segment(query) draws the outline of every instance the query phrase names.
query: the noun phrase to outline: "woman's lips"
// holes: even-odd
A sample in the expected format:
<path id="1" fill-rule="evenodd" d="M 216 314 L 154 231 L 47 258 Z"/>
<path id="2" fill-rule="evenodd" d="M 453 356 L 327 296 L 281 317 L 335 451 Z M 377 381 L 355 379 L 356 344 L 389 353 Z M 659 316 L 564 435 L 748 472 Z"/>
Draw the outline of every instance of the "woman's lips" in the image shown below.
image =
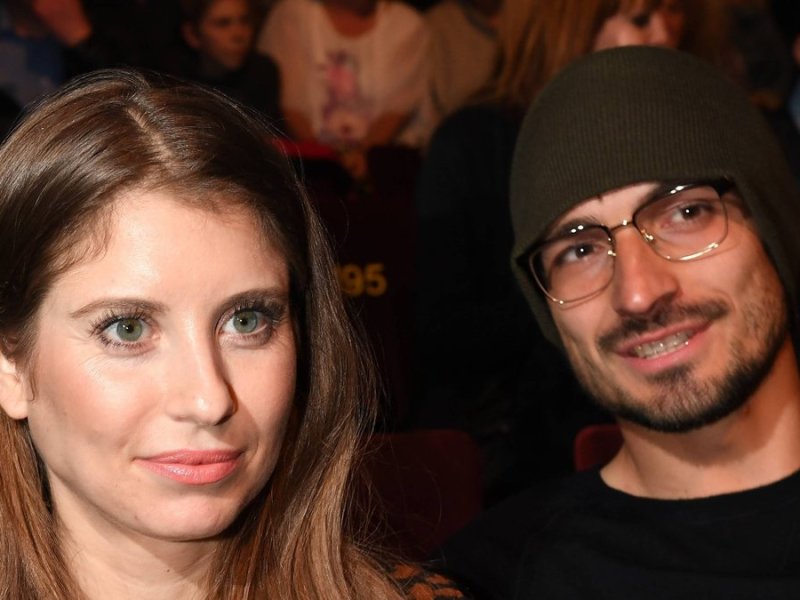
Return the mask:
<path id="1" fill-rule="evenodd" d="M 238 466 L 241 452 L 225 450 L 207 450 L 199 451 L 182 449 L 136 459 L 141 466 L 156 474 L 178 482 L 190 485 L 208 485 L 216 483 L 226 478 L 234 472 Z"/>

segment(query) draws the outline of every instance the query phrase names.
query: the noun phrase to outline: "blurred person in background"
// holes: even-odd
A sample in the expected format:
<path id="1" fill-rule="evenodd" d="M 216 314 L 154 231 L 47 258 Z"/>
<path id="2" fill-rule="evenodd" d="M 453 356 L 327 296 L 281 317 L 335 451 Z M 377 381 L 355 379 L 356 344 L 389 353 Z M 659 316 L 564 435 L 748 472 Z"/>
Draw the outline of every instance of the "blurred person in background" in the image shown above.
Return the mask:
<path id="1" fill-rule="evenodd" d="M 233 97 L 260 112 L 279 127 L 283 127 L 279 105 L 280 77 L 277 66 L 272 59 L 254 50 L 256 27 L 261 13 L 257 0 L 183 0 L 182 5 L 184 17 L 182 28 L 183 39 L 193 52 L 176 70 L 185 77 L 213 87 Z"/>
<path id="2" fill-rule="evenodd" d="M 119 0 L 112 3 L 99 0 L 6 0 L 0 4 L 0 54 L 2 61 L 0 72 L 0 91 L 3 95 L 0 117 L 8 128 L 23 107 L 42 95 L 54 90 L 69 78 L 95 69 L 125 65 L 160 70 L 167 70 L 167 62 L 180 45 L 179 32 L 180 10 L 176 0 Z"/>
<path id="3" fill-rule="evenodd" d="M 425 22 L 417 11 L 403 2 L 388 0 L 280 0 L 269 13 L 257 43 L 258 49 L 270 55 L 278 64 L 281 74 L 281 105 L 291 136 L 300 141 L 312 140 L 331 146 L 339 155 L 342 163 L 355 178 L 363 178 L 367 172 L 366 153 L 371 147 L 397 143 L 419 147 L 425 138 L 426 102 L 426 87 L 428 79 L 429 35 Z"/>
<path id="4" fill-rule="evenodd" d="M 502 0 L 443 0 L 426 10 L 425 17 L 431 32 L 431 87 L 430 92 L 434 117 L 437 122 L 465 104 L 473 94 L 485 87 L 494 74 L 498 56 L 498 46 L 497 29 L 502 8 Z"/>

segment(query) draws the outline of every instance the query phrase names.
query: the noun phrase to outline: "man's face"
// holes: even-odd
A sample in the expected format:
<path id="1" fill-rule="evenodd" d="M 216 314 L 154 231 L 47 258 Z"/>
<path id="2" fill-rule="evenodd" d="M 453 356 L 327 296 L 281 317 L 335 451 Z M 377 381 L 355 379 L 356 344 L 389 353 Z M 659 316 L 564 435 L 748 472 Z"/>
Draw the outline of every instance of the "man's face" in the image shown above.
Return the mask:
<path id="1" fill-rule="evenodd" d="M 686 431 L 718 421 L 744 404 L 771 368 L 778 351 L 788 340 L 787 312 L 782 285 L 740 200 L 727 195 L 728 233 L 720 247 L 698 259 L 685 262 L 667 260 L 656 254 L 632 226 L 615 231 L 616 253 L 612 283 L 589 299 L 563 305 L 551 304 L 551 312 L 577 376 L 599 404 L 618 417 L 659 431 Z M 584 202 L 562 215 L 556 223 L 581 222 L 614 226 L 629 218 L 656 186 L 655 182 L 628 186 Z"/>

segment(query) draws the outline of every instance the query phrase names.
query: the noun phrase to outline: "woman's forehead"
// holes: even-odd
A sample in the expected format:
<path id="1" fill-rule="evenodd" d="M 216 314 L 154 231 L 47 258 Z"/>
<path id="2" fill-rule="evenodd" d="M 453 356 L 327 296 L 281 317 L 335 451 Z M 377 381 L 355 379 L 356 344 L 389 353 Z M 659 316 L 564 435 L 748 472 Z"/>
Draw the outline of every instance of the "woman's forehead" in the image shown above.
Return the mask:
<path id="1" fill-rule="evenodd" d="M 99 251 L 80 257 L 62 276 L 57 286 L 69 281 L 78 286 L 91 282 L 98 292 L 98 280 L 106 282 L 100 286 L 121 295 L 131 295 L 141 289 L 152 295 L 187 286 L 191 287 L 195 296 L 213 294 L 227 287 L 266 287 L 265 279 L 276 279 L 271 284 L 288 288 L 288 276 L 284 257 L 277 247 L 266 239 L 259 222 L 250 211 L 236 206 L 232 212 L 207 211 L 176 200 L 171 194 L 150 192 L 118 199 L 105 238 L 105 243 Z"/>
<path id="2" fill-rule="evenodd" d="M 127 189 L 117 193 L 109 200 L 103 209 L 90 216 L 76 231 L 79 235 L 74 235 L 64 240 L 53 259 L 60 263 L 55 269 L 61 272 L 102 257 L 117 237 L 130 235 L 130 216 L 147 209 L 154 226 L 159 225 L 160 213 L 171 208 L 183 208 L 192 213 L 202 215 L 204 220 L 230 227 L 243 223 L 252 223 L 249 234 L 258 250 L 285 257 L 281 242 L 270 239 L 257 212 L 239 198 L 221 193 L 205 194 L 175 189 L 143 186 Z M 176 223 L 172 228 L 174 234 L 180 234 L 183 223 Z"/>

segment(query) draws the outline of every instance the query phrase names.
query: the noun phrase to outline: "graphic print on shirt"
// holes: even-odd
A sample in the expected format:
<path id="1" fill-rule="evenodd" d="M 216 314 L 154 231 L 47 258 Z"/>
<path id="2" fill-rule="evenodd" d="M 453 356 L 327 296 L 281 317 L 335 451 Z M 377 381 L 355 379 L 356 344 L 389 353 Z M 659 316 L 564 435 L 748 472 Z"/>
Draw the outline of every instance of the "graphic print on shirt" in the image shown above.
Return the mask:
<path id="1" fill-rule="evenodd" d="M 326 99 L 322 109 L 322 122 L 320 134 L 321 141 L 339 147 L 348 147 L 357 145 L 360 140 L 364 138 L 372 118 L 372 103 L 363 96 L 359 78 L 359 65 L 358 58 L 344 49 L 326 52 L 325 63 L 319 66 L 324 82 Z"/>

